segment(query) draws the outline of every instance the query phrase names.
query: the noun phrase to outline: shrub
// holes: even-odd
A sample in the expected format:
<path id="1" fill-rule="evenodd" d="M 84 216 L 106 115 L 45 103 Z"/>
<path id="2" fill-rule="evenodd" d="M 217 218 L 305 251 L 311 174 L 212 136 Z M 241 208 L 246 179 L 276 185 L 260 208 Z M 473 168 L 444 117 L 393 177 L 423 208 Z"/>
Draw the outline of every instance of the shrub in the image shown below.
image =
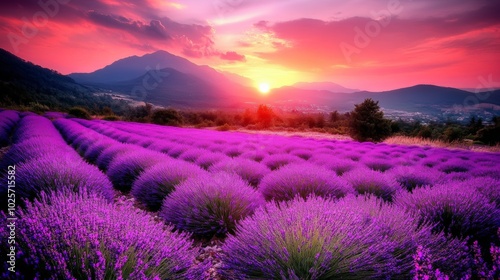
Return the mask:
<path id="1" fill-rule="evenodd" d="M 91 115 L 85 108 L 79 107 L 72 107 L 68 112 L 69 115 L 74 117 L 77 118 L 89 120 L 91 119 Z"/>
<path id="2" fill-rule="evenodd" d="M 263 195 L 267 200 L 273 200 L 280 201 L 291 200 L 298 196 L 305 198 L 311 195 L 319 196 L 327 198 L 339 198 L 353 192 L 351 185 L 341 178 L 336 176 L 332 171 L 312 164 L 304 163 L 300 164 L 290 164 L 270 173 L 262 179 L 259 189 Z"/>
<path id="3" fill-rule="evenodd" d="M 192 148 L 194 149 L 190 149 L 180 155 L 178 158 L 179 159 L 190 162 L 196 162 L 197 159 L 209 151 L 206 150 L 197 148 Z"/>
<path id="4" fill-rule="evenodd" d="M 461 160 L 460 160 L 454 159 L 456 160 L 450 160 L 444 163 L 442 163 L 438 166 L 438 170 L 439 170 L 448 174 L 453 172 L 460 173 L 469 171 L 473 163 Z"/>
<path id="5" fill-rule="evenodd" d="M 50 137 L 32 137 L 30 139 L 17 144 L 13 145 L 1 159 L 0 162 L 0 172 L 6 170 L 8 165 L 15 165 L 34 159 L 44 157 L 50 157 L 54 154 L 64 154 L 66 157 L 71 156 L 76 160 L 80 160 L 80 157 L 76 154 L 72 148 L 65 144 L 63 140 L 58 141 Z"/>
<path id="6" fill-rule="evenodd" d="M 122 155 L 116 156 L 110 163 L 106 173 L 112 182 L 115 188 L 121 191 L 128 192 L 132 187 L 133 183 L 142 172 L 147 168 L 164 161 L 170 160 L 169 158 L 160 153 L 141 149 L 138 149 Z"/>
<path id="7" fill-rule="evenodd" d="M 85 152 L 83 156 L 87 161 L 93 164 L 96 163 L 97 160 L 101 153 L 106 149 L 115 145 L 119 144 L 120 143 L 115 141 L 111 139 L 109 140 L 105 140 L 99 141 L 90 145 Z"/>
<path id="8" fill-rule="evenodd" d="M 440 183 L 445 179 L 445 174 L 434 169 L 423 166 L 417 166 L 419 165 L 410 167 L 406 166 L 399 166 L 392 169 L 388 171 L 388 175 L 392 176 L 402 187 L 409 191 L 411 191 L 416 188 L 426 186 L 432 186 L 436 184 Z"/>
<path id="9" fill-rule="evenodd" d="M 191 149 L 191 147 L 187 145 L 181 144 L 177 144 L 173 146 L 172 147 L 167 153 L 170 157 L 177 158 L 181 155 L 187 151 Z"/>
<path id="10" fill-rule="evenodd" d="M 393 163 L 390 160 L 377 158 L 365 158 L 362 162 L 369 168 L 376 171 L 384 172 L 392 168 L 393 167 Z"/>
<path id="11" fill-rule="evenodd" d="M 122 143 L 114 145 L 108 147 L 103 150 L 97 158 L 96 163 L 99 168 L 100 169 L 104 171 L 108 170 L 109 165 L 113 159 L 117 156 L 125 154 L 138 149 L 138 147 L 134 145 L 130 144 L 120 144 Z"/>
<path id="12" fill-rule="evenodd" d="M 237 147 L 229 147 L 223 151 L 223 153 L 230 157 L 237 157 L 243 153 L 241 149 Z"/>
<path id="13" fill-rule="evenodd" d="M 107 115 L 103 117 L 102 120 L 109 121 L 119 121 L 122 119 L 118 116 L 114 115 Z"/>
<path id="14" fill-rule="evenodd" d="M 234 159 L 228 159 L 220 161 L 209 168 L 209 172 L 223 172 L 234 173 L 238 175 L 249 183 L 253 186 L 257 187 L 260 182 L 265 175 L 272 171 L 264 165 L 249 159 L 244 159 L 236 158 Z"/>
<path id="15" fill-rule="evenodd" d="M 392 177 L 380 172 L 376 171 L 366 168 L 361 167 L 350 171 L 345 173 L 342 177 L 352 184 L 353 188 L 360 194 L 372 194 L 386 201 L 392 201 L 393 196 L 400 187 L 398 183 Z"/>
<path id="16" fill-rule="evenodd" d="M 174 224 L 177 229 L 188 231 L 198 236 L 204 237 L 219 236 L 223 236 L 228 233 L 233 233 L 236 227 L 237 222 L 253 213 L 256 208 L 264 204 L 264 200 L 260 194 L 239 177 L 235 174 L 223 173 L 218 173 L 214 175 L 208 175 L 191 178 L 178 185 L 172 193 L 164 200 L 160 215 L 165 221 Z"/>
<path id="17" fill-rule="evenodd" d="M 296 156 L 291 155 L 287 154 L 274 154 L 264 158 L 261 162 L 261 163 L 265 165 L 272 170 L 275 170 L 281 167 L 291 163 L 297 163 L 304 162 L 304 160 Z"/>
<path id="18" fill-rule="evenodd" d="M 433 232 L 443 232 L 448 236 L 460 238 L 470 237 L 474 239 L 479 240 L 485 244 L 489 244 L 496 231 L 500 226 L 500 213 L 486 196 L 482 195 L 477 189 L 468 185 L 443 184 L 428 188 L 419 188 L 414 190 L 412 194 L 403 192 L 399 194 L 395 200 L 395 203 L 420 216 L 420 223 L 429 222 L 434 224 Z"/>
<path id="19" fill-rule="evenodd" d="M 134 181 L 131 193 L 136 199 L 152 211 L 158 211 L 161 207 L 164 198 L 170 194 L 175 188 L 179 184 L 189 178 L 199 176 L 205 172 L 198 166 L 177 160 L 170 160 L 155 165 L 147 169 Z"/>
<path id="20" fill-rule="evenodd" d="M 44 191 L 46 192 L 60 190 L 64 188 L 76 192 L 86 189 L 98 193 L 111 202 L 114 197 L 114 192 L 111 183 L 107 177 L 95 167 L 82 161 L 70 156 L 68 157 L 61 153 L 55 153 L 49 156 L 33 159 L 17 166 L 16 167 L 16 194 L 17 202 L 21 203 L 23 199 L 27 199 L 32 200 L 37 197 Z M 1 193 L 6 195 L 7 191 L 7 187 L 4 183 L 1 188 Z"/>
<path id="21" fill-rule="evenodd" d="M 357 166 L 357 163 L 351 160 L 347 159 L 338 158 L 332 155 L 326 155 L 318 154 L 320 155 L 316 155 L 309 159 L 309 161 L 313 163 L 324 167 L 329 169 L 333 171 L 339 176 L 343 175 L 344 173 L 353 169 Z"/>
<path id="22" fill-rule="evenodd" d="M 16 266 L 16 278 L 22 279 L 195 279 L 199 276 L 191 274 L 189 270 L 193 263 L 196 253 L 191 249 L 192 245 L 185 234 L 171 233 L 171 228 L 155 222 L 146 214 L 135 209 L 131 206 L 108 204 L 106 200 L 87 192 L 77 194 L 69 192 L 60 192 L 49 195 L 43 194 L 40 200 L 28 204 L 26 209 L 19 212 L 19 218 L 16 222 L 18 252 Z M 13 277 L 11 273 L 5 270 L 6 277 Z M 6 223 L 4 214 L 0 220 Z"/>
<path id="23" fill-rule="evenodd" d="M 355 109 L 350 114 L 349 126 L 350 130 L 350 136 L 357 141 L 372 141 L 379 142 L 390 136 L 391 132 L 390 121 L 384 118 L 384 115 L 379 106 L 377 100 L 376 102 L 371 99 L 366 99 L 363 103 L 355 105 Z"/>
<path id="24" fill-rule="evenodd" d="M 454 182 L 457 189 L 462 189 L 467 190 L 471 187 L 477 190 L 486 197 L 498 208 L 500 209 L 500 179 L 497 179 L 489 177 L 477 177 L 475 178 L 468 179 L 461 182 Z"/>
<path id="25" fill-rule="evenodd" d="M 365 203 L 359 199 L 340 200 L 338 203 L 320 198 L 314 197 L 305 200 L 298 198 L 292 201 L 277 204 L 269 203 L 264 207 L 259 209 L 251 216 L 241 222 L 234 236 L 229 236 L 223 246 L 222 266 L 219 273 L 228 279 L 378 279 L 393 278 L 410 279 L 412 263 L 411 253 L 418 241 L 437 245 L 444 240 L 431 234 L 428 227 L 419 227 L 412 217 L 399 209 L 372 202 Z M 442 249 L 444 244 L 435 249 L 442 255 L 452 253 Z M 456 242 L 451 245 L 461 244 Z"/>
<path id="26" fill-rule="evenodd" d="M 264 158 L 268 156 L 269 154 L 265 152 L 260 150 L 255 150 L 257 151 L 248 151 L 243 153 L 238 157 L 243 158 L 247 158 L 253 160 L 257 162 L 261 162 Z"/>
<path id="27" fill-rule="evenodd" d="M 52 137 L 55 139 L 63 139 L 59 133 L 50 120 L 40 116 L 34 115 L 36 116 L 28 116 L 24 117 L 20 120 L 13 137 L 13 143 L 20 143 L 34 137 Z"/>
<path id="28" fill-rule="evenodd" d="M 485 167 L 479 166 L 475 166 L 477 167 L 468 172 L 472 177 L 489 177 L 494 178 L 498 180 L 500 180 L 500 168 L 497 166 Z"/>
<path id="29" fill-rule="evenodd" d="M 154 111 L 151 117 L 151 121 L 156 124 L 165 125 L 177 126 L 181 124 L 182 124 L 182 116 L 176 110 L 172 109 L 159 109 Z"/>
<path id="30" fill-rule="evenodd" d="M 312 157 L 312 152 L 310 150 L 306 149 L 296 149 L 292 151 L 291 150 L 290 154 L 296 156 L 305 160 L 307 160 Z"/>
<path id="31" fill-rule="evenodd" d="M 205 169 L 207 169 L 214 164 L 215 164 L 223 160 L 229 159 L 229 157 L 221 153 L 207 152 L 202 155 L 196 159 L 195 163 L 199 165 L 201 167 Z"/>

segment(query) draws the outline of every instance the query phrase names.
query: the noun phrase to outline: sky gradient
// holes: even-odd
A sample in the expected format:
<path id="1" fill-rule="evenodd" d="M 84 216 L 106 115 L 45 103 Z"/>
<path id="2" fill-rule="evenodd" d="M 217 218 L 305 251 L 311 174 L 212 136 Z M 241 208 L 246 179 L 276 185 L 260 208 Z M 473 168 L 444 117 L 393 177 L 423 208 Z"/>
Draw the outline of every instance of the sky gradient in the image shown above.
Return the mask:
<path id="1" fill-rule="evenodd" d="M 256 84 L 269 83 L 272 88 L 299 82 L 330 81 L 347 87 L 371 90 L 385 90 L 421 84 L 432 84 L 462 88 L 500 86 L 500 1 L 486 0 L 361 0 L 347 1 L 329 0 L 307 1 L 246 0 L 170 1 L 146 0 L 142 1 L 94 0 L 83 1 L 51 0 L 32 1 L 22 0 L 0 2 L 0 46 L 22 58 L 66 74 L 77 72 L 91 72 L 124 57 L 149 53 L 161 49 L 186 58 L 198 64 L 206 64 L 220 70 L 232 72 L 253 79 Z"/>

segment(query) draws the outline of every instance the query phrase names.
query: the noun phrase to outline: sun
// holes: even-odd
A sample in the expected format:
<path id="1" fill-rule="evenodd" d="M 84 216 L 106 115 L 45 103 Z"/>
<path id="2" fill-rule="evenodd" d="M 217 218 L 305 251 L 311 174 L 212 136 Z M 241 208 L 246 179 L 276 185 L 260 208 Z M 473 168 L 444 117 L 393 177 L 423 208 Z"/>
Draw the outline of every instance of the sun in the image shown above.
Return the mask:
<path id="1" fill-rule="evenodd" d="M 267 83 L 260 83 L 258 86 L 259 91 L 263 94 L 265 94 L 269 93 L 270 89 L 270 85 Z"/>

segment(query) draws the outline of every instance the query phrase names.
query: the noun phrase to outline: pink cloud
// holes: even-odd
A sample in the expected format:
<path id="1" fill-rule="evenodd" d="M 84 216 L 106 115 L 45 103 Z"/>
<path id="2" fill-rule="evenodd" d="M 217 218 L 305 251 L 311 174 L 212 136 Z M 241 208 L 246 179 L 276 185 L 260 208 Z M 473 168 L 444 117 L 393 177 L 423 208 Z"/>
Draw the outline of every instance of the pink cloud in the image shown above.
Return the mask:
<path id="1" fill-rule="evenodd" d="M 245 62 L 246 60 L 245 56 L 237 53 L 233 51 L 228 51 L 228 52 L 220 54 L 220 58 L 224 60 L 232 61 L 236 61 Z"/>

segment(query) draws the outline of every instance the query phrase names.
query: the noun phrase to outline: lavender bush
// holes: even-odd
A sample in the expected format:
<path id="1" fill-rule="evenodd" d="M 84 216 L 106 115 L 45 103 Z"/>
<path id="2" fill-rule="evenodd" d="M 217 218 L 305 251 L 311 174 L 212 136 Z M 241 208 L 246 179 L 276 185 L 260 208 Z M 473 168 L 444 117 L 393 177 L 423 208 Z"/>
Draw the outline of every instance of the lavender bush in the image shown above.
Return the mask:
<path id="1" fill-rule="evenodd" d="M 278 204 L 271 203 L 257 210 L 254 215 L 242 221 L 234 236 L 229 236 L 223 246 L 223 265 L 219 272 L 228 279 L 388 279 L 396 278 L 407 279 L 411 277 L 412 260 L 411 256 L 418 240 L 434 244 L 443 239 L 432 236 L 428 227 L 418 227 L 417 223 L 407 213 L 374 203 L 358 204 L 359 200 L 351 199 L 337 203 L 312 196 L 307 201 L 301 198 Z M 450 256 L 457 250 L 448 251 L 441 249 L 437 251 Z M 392 213 L 397 213 L 397 217 L 385 216 Z"/>
<path id="2" fill-rule="evenodd" d="M 211 168 L 209 167 L 212 166 L 212 165 L 224 160 L 229 159 L 229 157 L 221 153 L 207 152 L 206 152 L 196 159 L 195 163 L 201 167 L 205 169 Z"/>
<path id="3" fill-rule="evenodd" d="M 0 147 L 6 146 L 6 145 L 10 143 L 10 135 L 12 131 L 15 127 L 20 118 L 18 112 L 10 110 L 8 110 L 0 112 Z"/>
<path id="4" fill-rule="evenodd" d="M 61 138 L 60 134 L 54 126 L 51 121 L 43 117 L 35 115 L 36 116 L 28 116 L 24 117 L 20 120 L 13 136 L 13 143 L 19 143 L 28 140 L 34 137 L 50 137 Z"/>
<path id="5" fill-rule="evenodd" d="M 317 154 L 309 159 L 309 162 L 322 166 L 331 170 L 335 172 L 339 176 L 343 175 L 344 173 L 353 169 L 359 164 L 349 159 L 343 159 L 331 155 Z"/>
<path id="6" fill-rule="evenodd" d="M 417 166 L 399 166 L 392 169 L 388 171 L 388 175 L 392 176 L 405 190 L 411 191 L 416 188 L 426 186 L 432 186 L 439 183 L 443 182 L 445 179 L 445 174 L 434 169 L 428 167 L 416 165 Z"/>
<path id="7" fill-rule="evenodd" d="M 144 170 L 161 162 L 170 160 L 168 157 L 161 153 L 142 149 L 137 149 L 121 155 L 115 156 L 108 166 L 106 173 L 117 190 L 128 192 L 132 187 L 133 183 Z"/>
<path id="8" fill-rule="evenodd" d="M 56 139 L 48 137 L 33 137 L 30 139 L 22 142 L 18 144 L 14 144 L 0 160 L 0 170 L 5 171 L 8 165 L 15 165 L 33 159 L 49 156 L 58 153 L 63 153 L 67 156 L 72 156 L 76 159 L 79 159 L 78 155 L 70 147 L 66 145 L 62 139 Z"/>
<path id="9" fill-rule="evenodd" d="M 97 158 L 96 163 L 100 170 L 106 171 L 108 168 L 112 160 L 116 157 L 130 152 L 138 149 L 138 147 L 134 145 L 128 144 L 117 144 L 104 149 L 101 153 Z"/>
<path id="10" fill-rule="evenodd" d="M 341 198 L 354 191 L 351 185 L 346 181 L 328 169 L 307 163 L 289 164 L 265 176 L 259 186 L 259 189 L 266 199 L 278 201 L 293 200 L 297 195 L 305 199 L 311 195 L 321 196 L 327 198 Z"/>
<path id="11" fill-rule="evenodd" d="M 261 162 L 264 158 L 268 156 L 269 154 L 261 150 L 257 150 L 255 151 L 248 151 L 243 153 L 238 157 L 243 158 L 247 158 L 253 160 L 257 162 Z"/>
<path id="12" fill-rule="evenodd" d="M 164 200 L 160 215 L 164 220 L 175 225 L 176 228 L 190 232 L 198 236 L 205 237 L 210 237 L 214 235 L 223 236 L 228 233 L 233 233 L 238 222 L 242 219 L 252 214 L 256 208 L 264 204 L 264 200 L 261 195 L 238 176 L 234 174 L 224 173 L 218 173 L 213 175 L 208 175 L 191 178 L 178 185 L 172 193 L 168 196 Z"/>
<path id="13" fill-rule="evenodd" d="M 273 154 L 265 157 L 261 162 L 262 163 L 272 170 L 275 170 L 281 167 L 291 163 L 299 163 L 304 161 L 304 160 L 296 156 L 291 155 L 287 154 L 277 153 L 279 154 Z"/>
<path id="14" fill-rule="evenodd" d="M 60 153 L 56 153 L 49 156 L 34 159 L 21 164 L 16 167 L 16 197 L 19 205 L 22 205 L 22 199 L 32 200 L 40 195 L 41 192 L 55 191 L 63 189 L 68 189 L 74 192 L 78 192 L 84 189 L 94 192 L 102 196 L 109 201 L 113 201 L 114 193 L 111 183 L 107 177 L 95 167 L 73 157 Z M 5 185 L 2 185 L 0 192 L 6 196 L 7 190 Z"/>
<path id="15" fill-rule="evenodd" d="M 392 201 L 393 195 L 401 188 L 394 178 L 386 174 L 366 168 L 359 167 L 343 174 L 342 178 L 343 178 L 352 184 L 353 188 L 360 194 L 372 194 L 387 201 Z"/>
<path id="16" fill-rule="evenodd" d="M 238 175 L 245 180 L 252 186 L 257 187 L 260 182 L 264 176 L 271 172 L 265 165 L 261 164 L 249 159 L 238 158 L 223 160 L 211 166 L 209 169 L 210 172 L 223 172 L 234 173 Z"/>
<path id="17" fill-rule="evenodd" d="M 158 211 L 160 208 L 165 197 L 169 195 L 174 190 L 176 186 L 189 178 L 204 175 L 206 171 L 195 165 L 178 160 L 168 160 L 155 165 L 147 169 L 134 181 L 131 193 L 138 201 L 147 207 L 150 211 Z"/>
<path id="18" fill-rule="evenodd" d="M 395 203 L 420 216 L 420 223 L 429 222 L 434 223 L 433 232 L 443 232 L 448 236 L 463 238 L 469 237 L 475 240 L 479 240 L 483 244 L 489 244 L 493 239 L 497 230 L 500 226 L 500 210 L 491 203 L 489 198 L 485 196 L 477 189 L 467 184 L 459 185 L 447 183 L 429 188 L 420 188 L 416 189 L 411 193 L 402 192 L 398 194 Z"/>
<path id="19" fill-rule="evenodd" d="M 28 204 L 26 209 L 20 211 L 18 221 L 16 279 L 199 279 L 199 275 L 192 274 L 190 268 L 193 264 L 195 253 L 185 234 L 172 233 L 170 228 L 155 222 L 146 214 L 126 205 L 118 206 L 108 204 L 106 200 L 87 192 L 76 193 L 68 192 L 60 192 L 49 195 L 43 194 L 40 200 Z M 3 272 L 5 278 L 13 275 Z M 1 221 L 6 223 L 3 213 Z"/>

